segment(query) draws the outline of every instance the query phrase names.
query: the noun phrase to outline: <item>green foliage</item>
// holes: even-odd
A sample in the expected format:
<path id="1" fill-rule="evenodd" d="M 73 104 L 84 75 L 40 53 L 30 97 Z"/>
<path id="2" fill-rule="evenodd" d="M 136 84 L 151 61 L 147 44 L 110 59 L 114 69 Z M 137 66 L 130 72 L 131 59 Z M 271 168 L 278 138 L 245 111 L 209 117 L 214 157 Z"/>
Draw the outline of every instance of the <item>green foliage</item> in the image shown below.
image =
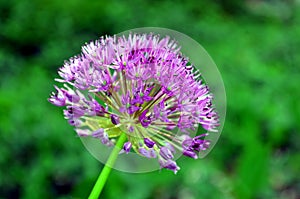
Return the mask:
<path id="1" fill-rule="evenodd" d="M 46 101 L 53 88 L 57 68 L 62 65 L 64 60 L 80 52 L 81 45 L 102 35 L 118 33 L 128 29 L 146 26 L 158 26 L 175 29 L 191 36 L 205 47 L 217 64 L 224 80 L 228 102 L 226 123 L 218 144 L 207 158 L 197 161 L 182 157 L 178 164 L 182 167 L 177 175 L 165 170 L 144 174 L 130 174 L 113 171 L 103 192 L 103 198 L 147 199 L 162 198 L 183 198 L 187 199 L 210 198 L 277 198 L 282 199 L 299 197 L 300 158 L 299 154 L 300 108 L 300 94 L 299 90 L 300 76 L 300 25 L 300 8 L 295 1 L 239 1 L 163 1 L 88 1 L 70 0 L 60 1 L 16 0 L 8 1 L 0 0 L 0 168 L 0 198 L 86 198 L 103 166 L 87 152 L 73 130 L 63 118 L 61 109 L 53 106 Z"/>

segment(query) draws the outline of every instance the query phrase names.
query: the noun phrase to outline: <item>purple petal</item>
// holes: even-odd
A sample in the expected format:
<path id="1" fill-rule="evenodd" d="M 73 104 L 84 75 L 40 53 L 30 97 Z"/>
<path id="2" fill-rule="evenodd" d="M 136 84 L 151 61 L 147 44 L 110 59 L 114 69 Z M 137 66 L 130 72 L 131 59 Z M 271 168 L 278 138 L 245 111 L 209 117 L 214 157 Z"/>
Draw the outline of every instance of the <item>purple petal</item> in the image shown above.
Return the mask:
<path id="1" fill-rule="evenodd" d="M 161 168 L 165 168 L 173 171 L 175 175 L 178 171 L 179 169 L 180 171 L 180 167 L 177 166 L 176 162 L 170 159 L 166 160 L 159 160 L 159 161 Z"/>
<path id="2" fill-rule="evenodd" d="M 132 143 L 128 141 L 129 142 L 124 143 L 123 148 L 123 149 L 127 155 L 130 151 L 132 146 Z"/>
<path id="3" fill-rule="evenodd" d="M 156 158 L 156 152 L 152 149 L 148 150 L 144 148 L 142 148 L 142 147 L 138 149 L 138 152 L 142 155 L 148 158 Z"/>
<path id="4" fill-rule="evenodd" d="M 204 150 L 208 149 L 210 144 L 210 141 L 206 140 L 202 140 L 204 141 L 202 143 L 198 145 L 194 144 L 193 147 L 193 149 L 197 151 Z"/>
<path id="5" fill-rule="evenodd" d="M 156 151 L 152 148 L 149 150 L 149 154 L 151 158 L 156 158 L 157 156 L 157 155 Z"/>
<path id="6" fill-rule="evenodd" d="M 183 150 L 183 155 L 188 156 L 186 157 L 190 157 L 196 159 L 198 158 L 197 154 L 195 152 L 191 150 L 185 150 L 184 152 Z"/>
<path id="7" fill-rule="evenodd" d="M 171 151 L 166 147 L 161 147 L 160 150 L 159 155 L 160 153 L 160 156 L 167 160 L 168 159 L 173 159 L 174 157 Z"/>
<path id="8" fill-rule="evenodd" d="M 78 127 L 80 127 L 82 125 L 82 121 L 80 119 L 76 118 L 70 118 L 69 120 L 68 118 L 68 123 L 73 126 Z"/>
<path id="9" fill-rule="evenodd" d="M 130 126 L 129 125 L 128 130 L 130 133 L 134 132 L 134 127 L 133 126 Z"/>
<path id="10" fill-rule="evenodd" d="M 115 125 L 119 124 L 120 122 L 119 117 L 117 115 L 111 114 L 111 122 Z"/>
<path id="11" fill-rule="evenodd" d="M 182 143 L 183 150 L 184 149 L 186 150 L 190 148 L 193 143 L 193 139 L 189 138 L 186 138 Z"/>
<path id="12" fill-rule="evenodd" d="M 174 153 L 175 155 L 176 151 L 174 147 L 171 143 L 167 142 L 165 143 L 165 147 L 166 147 L 170 150 L 173 155 Z"/>
<path id="13" fill-rule="evenodd" d="M 149 96 L 144 96 L 143 99 L 145 101 L 149 101 L 153 99 L 153 97 Z"/>
<path id="14" fill-rule="evenodd" d="M 100 137 L 102 144 L 106 145 L 110 144 L 110 141 L 107 133 L 104 132 L 102 137 Z"/>
<path id="15" fill-rule="evenodd" d="M 154 146 L 155 142 L 148 138 L 144 138 L 144 142 L 145 144 L 148 148 L 152 148 Z"/>
<path id="16" fill-rule="evenodd" d="M 54 105 L 59 106 L 65 106 L 66 104 L 66 98 L 64 94 L 61 89 L 60 89 L 56 86 L 55 85 L 56 93 L 53 92 L 49 99 L 47 100 Z"/>
<path id="17" fill-rule="evenodd" d="M 68 107 L 67 112 L 68 112 L 70 117 L 78 118 L 84 115 L 85 114 L 85 110 L 81 107 L 75 106 L 68 106 L 67 109 Z"/>
<path id="18" fill-rule="evenodd" d="M 73 93 L 66 91 L 68 90 L 61 89 L 64 94 L 69 102 L 76 103 L 78 103 L 80 101 L 80 97 L 78 95 L 74 94 L 71 94 Z"/>
<path id="19" fill-rule="evenodd" d="M 149 126 L 151 123 L 150 117 L 147 117 L 146 115 L 148 111 L 149 110 L 145 110 L 145 112 L 144 110 L 140 116 L 139 115 L 139 120 L 143 127 L 145 127 L 145 128 Z"/>
<path id="20" fill-rule="evenodd" d="M 120 107 L 119 110 L 122 114 L 123 113 L 127 110 L 126 109 L 123 105 L 123 107 Z"/>
<path id="21" fill-rule="evenodd" d="M 89 135 L 90 135 L 91 131 L 90 133 L 90 130 L 86 129 L 75 129 L 75 131 L 76 131 L 78 136 L 85 137 Z"/>
<path id="22" fill-rule="evenodd" d="M 132 105 L 128 108 L 128 113 L 131 114 L 132 114 L 139 110 L 140 108 L 136 106 Z"/>
<path id="23" fill-rule="evenodd" d="M 97 130 L 92 133 L 92 137 L 96 138 L 100 138 L 103 137 L 104 130 L 105 129 L 101 128 Z"/>
<path id="24" fill-rule="evenodd" d="M 149 151 L 144 148 L 139 148 L 138 151 L 140 154 L 148 158 L 150 158 L 150 154 Z"/>

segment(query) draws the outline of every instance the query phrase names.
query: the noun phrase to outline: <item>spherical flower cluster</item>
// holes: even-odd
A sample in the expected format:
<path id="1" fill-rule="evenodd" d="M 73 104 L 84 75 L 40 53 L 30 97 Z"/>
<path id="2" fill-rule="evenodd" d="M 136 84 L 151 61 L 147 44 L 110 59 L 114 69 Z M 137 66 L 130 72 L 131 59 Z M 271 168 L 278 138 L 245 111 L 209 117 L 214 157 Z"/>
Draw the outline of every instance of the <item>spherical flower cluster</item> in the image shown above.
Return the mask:
<path id="1" fill-rule="evenodd" d="M 162 38 L 158 35 L 152 34 L 131 34 L 127 37 L 123 36 L 103 37 L 82 47 L 82 53 L 70 59 L 58 72 L 61 78 L 56 80 L 65 84 L 62 88 L 55 87 L 56 91 L 51 94 L 49 101 L 56 106 L 65 106 L 64 115 L 71 125 L 75 126 L 76 133 L 80 136 L 91 136 L 108 146 L 113 146 L 116 140 L 121 134 L 126 133 L 127 139 L 123 146 L 122 151 L 126 153 L 133 151 L 147 158 L 157 158 L 161 167 L 177 172 L 179 168 L 174 160 L 175 153 L 179 153 L 192 158 L 198 158 L 197 153 L 207 149 L 211 142 L 205 139 L 206 133 L 191 138 L 191 132 L 195 132 L 200 124 L 206 131 L 215 132 L 219 123 L 219 118 L 212 104 L 212 95 L 201 79 L 201 75 L 181 52 L 176 42 L 167 36 Z M 181 133 L 175 133 L 175 129 Z"/>

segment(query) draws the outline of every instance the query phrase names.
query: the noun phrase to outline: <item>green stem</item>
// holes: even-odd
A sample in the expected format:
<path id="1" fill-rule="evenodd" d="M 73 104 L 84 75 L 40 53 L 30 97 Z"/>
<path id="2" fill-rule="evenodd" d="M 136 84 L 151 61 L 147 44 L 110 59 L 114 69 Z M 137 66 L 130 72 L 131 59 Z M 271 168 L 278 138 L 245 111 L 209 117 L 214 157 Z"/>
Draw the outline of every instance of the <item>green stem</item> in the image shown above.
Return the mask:
<path id="1" fill-rule="evenodd" d="M 98 199 L 99 196 L 107 180 L 113 166 L 117 158 L 119 153 L 122 148 L 125 141 L 126 141 L 127 137 L 125 133 L 122 133 L 119 138 L 116 144 L 107 161 L 98 178 L 90 194 L 88 199 Z"/>

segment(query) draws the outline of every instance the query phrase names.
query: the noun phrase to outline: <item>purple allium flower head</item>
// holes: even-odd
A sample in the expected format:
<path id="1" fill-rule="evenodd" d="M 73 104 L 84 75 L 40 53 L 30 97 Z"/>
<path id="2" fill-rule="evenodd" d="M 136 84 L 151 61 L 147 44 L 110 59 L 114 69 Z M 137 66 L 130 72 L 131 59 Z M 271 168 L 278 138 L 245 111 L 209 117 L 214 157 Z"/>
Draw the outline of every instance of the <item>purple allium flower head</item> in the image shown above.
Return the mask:
<path id="1" fill-rule="evenodd" d="M 165 168 L 176 172 L 180 169 L 174 160 L 176 152 L 192 158 L 198 158 L 197 153 L 208 149 L 211 141 L 205 139 L 206 134 L 190 137 L 190 133 L 201 126 L 207 131 L 216 132 L 219 124 L 219 117 L 212 104 L 212 96 L 208 86 L 203 83 L 200 74 L 185 56 L 180 52 L 180 48 L 174 40 L 167 36 L 162 38 L 158 35 L 152 34 L 131 34 L 127 37 L 123 36 L 103 37 L 96 41 L 91 42 L 82 47 L 82 53 L 70 59 L 58 71 L 60 78 L 55 80 L 64 83 L 63 89 L 55 86 L 56 91 L 51 94 L 49 102 L 57 106 L 65 106 L 64 115 L 70 124 L 74 126 L 79 136 L 91 136 L 107 146 L 113 146 L 116 139 L 123 133 L 127 133 L 127 141 L 123 144 L 122 152 L 130 153 L 131 148 L 137 153 L 147 158 L 157 158 L 161 168 Z M 173 129 L 179 129 L 182 134 L 176 134 Z"/>

